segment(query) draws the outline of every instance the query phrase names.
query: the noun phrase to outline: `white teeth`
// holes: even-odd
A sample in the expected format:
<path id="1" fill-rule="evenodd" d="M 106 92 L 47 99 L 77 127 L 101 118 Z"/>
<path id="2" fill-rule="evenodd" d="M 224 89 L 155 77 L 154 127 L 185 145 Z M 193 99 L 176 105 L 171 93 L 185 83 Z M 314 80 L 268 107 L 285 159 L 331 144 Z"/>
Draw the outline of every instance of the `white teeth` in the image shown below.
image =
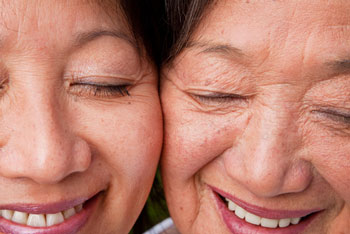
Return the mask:
<path id="1" fill-rule="evenodd" d="M 275 228 L 280 227 L 278 228 L 283 228 L 287 227 L 292 224 L 295 225 L 299 223 L 301 219 L 301 217 L 295 218 L 273 219 L 272 219 L 260 217 L 247 211 L 230 200 L 226 198 L 225 199 L 227 202 L 228 210 L 233 211 L 234 214 L 241 219 L 245 219 L 246 222 L 254 225 L 258 225 L 269 228 Z"/>
<path id="2" fill-rule="evenodd" d="M 11 220 L 14 212 L 11 210 L 2 210 L 2 217 L 3 217 L 8 220 Z"/>
<path id="3" fill-rule="evenodd" d="M 283 228 L 284 227 L 288 227 L 290 225 L 291 221 L 291 219 L 289 218 L 285 218 L 287 219 L 280 219 L 279 222 L 279 227 Z"/>
<path id="4" fill-rule="evenodd" d="M 242 207 L 238 206 L 237 205 L 235 212 L 236 216 L 237 216 L 242 219 L 244 219 L 246 214 L 246 212 Z"/>
<path id="5" fill-rule="evenodd" d="M 52 226 L 63 222 L 64 220 L 64 218 L 61 212 L 54 214 L 47 214 L 46 216 L 47 226 Z"/>
<path id="6" fill-rule="evenodd" d="M 74 208 L 70 208 L 70 209 L 64 211 L 63 214 L 65 219 L 67 219 L 76 214 L 75 209 Z"/>
<path id="7" fill-rule="evenodd" d="M 300 217 L 298 218 L 292 218 L 291 221 L 292 224 L 298 224 L 299 223 L 301 218 Z"/>
<path id="8" fill-rule="evenodd" d="M 79 205 L 78 205 L 74 207 L 77 213 L 81 211 L 83 207 L 83 205 L 81 204 Z"/>
<path id="9" fill-rule="evenodd" d="M 16 223 L 23 224 L 28 226 L 37 227 L 42 227 L 51 226 L 62 223 L 63 222 L 82 210 L 83 208 L 83 204 L 81 204 L 76 206 L 55 214 L 31 214 L 23 212 L 10 210 L 0 210 L 0 218 L 1 216 L 5 219 L 10 220 Z"/>
<path id="10" fill-rule="evenodd" d="M 260 225 L 261 221 L 261 218 L 260 217 L 248 212 L 247 212 L 245 216 L 245 220 L 249 223 L 256 225 Z"/>
<path id="11" fill-rule="evenodd" d="M 14 222 L 21 224 L 26 224 L 27 222 L 28 214 L 23 212 L 17 211 L 16 210 L 13 214 L 11 221 L 12 220 Z"/>
<path id="12" fill-rule="evenodd" d="M 228 209 L 231 211 L 235 211 L 235 210 L 237 206 L 234 202 L 230 201 L 228 201 Z"/>
<path id="13" fill-rule="evenodd" d="M 27 223 L 28 226 L 39 227 L 45 227 L 46 225 L 46 220 L 44 215 L 42 214 L 29 214 L 28 218 Z"/>
<path id="14" fill-rule="evenodd" d="M 276 228 L 278 225 L 278 220 L 274 219 L 262 218 L 261 221 L 261 226 L 269 228 Z"/>

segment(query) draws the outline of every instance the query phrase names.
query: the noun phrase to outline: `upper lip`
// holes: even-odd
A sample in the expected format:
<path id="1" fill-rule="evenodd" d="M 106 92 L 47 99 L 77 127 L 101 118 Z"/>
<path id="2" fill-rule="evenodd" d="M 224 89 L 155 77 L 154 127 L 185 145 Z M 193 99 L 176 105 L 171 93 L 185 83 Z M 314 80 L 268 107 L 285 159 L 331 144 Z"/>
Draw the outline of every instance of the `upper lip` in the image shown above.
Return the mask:
<path id="1" fill-rule="evenodd" d="M 12 210 L 17 211 L 34 214 L 52 214 L 60 212 L 74 207 L 85 202 L 95 196 L 95 193 L 93 196 L 87 197 L 81 197 L 70 200 L 61 201 L 50 203 L 44 204 L 22 203 L 9 204 L 5 205 L 0 205 L 0 209 L 3 210 Z"/>
<path id="2" fill-rule="evenodd" d="M 250 204 L 235 197 L 219 189 L 212 186 L 209 186 L 213 191 L 230 200 L 250 213 L 254 214 L 261 217 L 272 219 L 277 219 L 292 218 L 303 217 L 322 210 L 323 209 L 319 209 L 297 210 L 274 210 L 265 208 Z"/>
<path id="3" fill-rule="evenodd" d="M 2 210 L 11 210 L 34 214 L 57 213 L 61 211 L 66 210 L 80 204 L 84 203 L 84 202 L 89 199 L 84 198 L 80 198 L 68 201 L 63 201 L 47 204 L 22 204 L 24 203 L 16 204 L 10 204 L 2 206 L 0 206 L 1 211 Z"/>

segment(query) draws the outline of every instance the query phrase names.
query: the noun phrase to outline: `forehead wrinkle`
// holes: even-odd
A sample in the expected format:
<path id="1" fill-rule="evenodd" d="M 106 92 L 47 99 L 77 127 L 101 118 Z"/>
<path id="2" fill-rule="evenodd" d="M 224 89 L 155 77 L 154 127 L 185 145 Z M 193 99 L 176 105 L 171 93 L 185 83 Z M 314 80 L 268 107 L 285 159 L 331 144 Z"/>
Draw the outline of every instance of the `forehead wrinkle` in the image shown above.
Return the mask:
<path id="1" fill-rule="evenodd" d="M 129 36 L 129 31 L 125 30 L 126 27 L 121 10 L 117 11 L 117 1 L 112 2 L 115 7 L 111 7 L 112 0 L 55 0 L 49 3 L 47 1 L 39 0 L 34 0 L 30 2 L 23 1 L 23 3 L 16 1 L 11 4 L 6 4 L 5 0 L 0 0 L 0 5 L 3 9 L 0 13 L 0 27 L 3 26 L 3 30 L 0 30 L 0 47 L 5 45 L 5 38 L 13 32 L 17 39 L 9 41 L 12 44 L 22 38 L 24 34 L 38 31 L 42 28 L 50 30 L 50 34 L 41 35 L 37 34 L 38 38 L 34 40 L 42 40 L 43 44 L 40 45 L 45 47 L 45 43 L 49 41 L 47 37 L 52 37 L 55 39 L 65 37 L 68 35 L 60 31 L 65 29 L 64 28 L 56 27 L 56 23 L 63 20 L 66 21 L 66 25 L 70 25 L 70 30 L 78 30 L 78 33 L 82 29 L 81 25 L 88 25 L 90 21 L 81 24 L 81 17 L 86 17 L 84 12 L 92 12 L 95 19 L 96 17 L 96 25 L 89 30 L 103 31 L 103 29 L 108 29 L 112 32 L 109 34 L 118 34 L 122 38 L 126 39 L 130 44 L 134 45 L 133 37 Z M 75 7 L 78 10 L 73 13 L 65 9 Z M 80 13 L 79 9 L 83 9 Z M 119 31 L 118 33 L 112 31 Z M 100 13 L 95 11 L 100 11 Z"/>
<path id="2" fill-rule="evenodd" d="M 50 20 L 54 23 L 61 21 L 63 16 L 74 18 L 78 18 L 76 16 L 79 12 L 72 13 L 68 15 L 66 9 L 74 7 L 78 9 L 79 8 L 90 8 L 92 12 L 97 12 L 102 10 L 106 13 L 108 13 L 111 19 L 117 19 L 122 18 L 120 14 L 116 14 L 119 12 L 121 13 L 121 9 L 116 6 L 119 6 L 119 1 L 103 0 L 50 0 L 50 5 L 48 5 L 48 1 L 44 0 L 40 0 L 22 1 L 24 3 L 22 4 L 15 0 L 13 4 L 6 4 L 7 1 L 3 0 L 0 0 L 0 2 L 2 9 L 6 9 L 5 11 L 1 11 L 1 17 L 3 18 L 0 23 L 5 22 L 7 17 L 4 17 L 4 15 L 15 15 L 20 18 L 22 22 L 36 20 L 39 26 L 42 24 L 47 24 L 47 19 L 52 19 Z M 49 7 L 54 4 L 54 8 Z M 10 14 L 7 12 L 10 10 Z M 113 18 L 111 13 L 113 12 Z"/>

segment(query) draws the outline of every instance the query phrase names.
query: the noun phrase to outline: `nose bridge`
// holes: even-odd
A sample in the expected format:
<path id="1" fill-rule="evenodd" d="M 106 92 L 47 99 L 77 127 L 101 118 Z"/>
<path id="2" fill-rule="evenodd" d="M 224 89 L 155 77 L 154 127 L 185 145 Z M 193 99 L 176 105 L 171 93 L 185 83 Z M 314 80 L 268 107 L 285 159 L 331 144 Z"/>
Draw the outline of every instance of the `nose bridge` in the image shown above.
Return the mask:
<path id="1" fill-rule="evenodd" d="M 258 110 L 252 120 L 253 121 L 250 129 L 248 128 L 246 132 L 247 136 L 253 134 L 253 132 L 257 132 L 255 140 L 257 148 L 256 149 L 256 156 L 260 155 L 266 159 L 264 155 L 268 156 L 268 155 L 277 157 L 281 157 L 285 158 L 286 154 L 292 153 L 297 144 L 299 135 L 298 132 L 296 110 L 290 105 L 280 105 L 276 102 L 272 102 L 267 106 Z"/>
<path id="2" fill-rule="evenodd" d="M 301 144 L 302 139 L 298 132 L 298 121 L 297 112 L 295 106 L 287 104 L 283 101 L 276 99 L 270 99 L 270 103 L 259 104 L 252 116 L 238 143 L 239 154 L 241 155 L 241 162 L 239 163 L 240 170 L 236 170 L 234 174 L 239 172 L 243 174 L 245 179 L 241 182 L 253 192 L 261 196 L 272 196 L 288 192 L 294 192 L 303 188 L 300 187 L 295 183 L 300 182 L 300 178 L 293 177 L 291 174 L 295 173 L 298 167 L 295 167 L 297 151 Z M 301 176 L 298 172 L 296 176 Z"/>
<path id="3" fill-rule="evenodd" d="M 89 148 L 85 141 L 74 135 L 70 129 L 64 108 L 61 107 L 58 94 L 49 78 L 44 79 L 41 77 L 32 77 L 30 81 L 20 85 L 15 92 L 21 91 L 20 95 L 15 94 L 17 107 L 14 112 L 17 112 L 14 121 L 10 120 L 9 123 L 12 129 L 9 141 L 5 147 L 7 154 L 8 168 L 4 170 L 8 177 L 22 177 L 29 178 L 39 183 L 55 183 L 63 179 L 72 173 L 86 170 L 90 163 L 90 153 Z M 15 159 L 16 163 L 12 164 Z"/>
<path id="4" fill-rule="evenodd" d="M 287 166 L 291 156 L 294 150 L 297 139 L 296 132 L 296 127 L 293 122 L 293 117 L 287 113 L 290 112 L 282 107 L 267 107 L 255 114 L 247 128 L 244 134 L 244 141 L 251 141 L 251 144 L 248 144 L 249 148 L 246 149 L 248 154 L 247 157 L 247 167 L 251 166 L 255 168 L 252 172 L 259 178 L 268 177 L 276 178 L 276 176 L 281 178 Z M 248 161 L 248 157 L 252 159 Z"/>
<path id="5" fill-rule="evenodd" d="M 45 170 L 48 169 L 48 165 L 55 163 L 56 166 L 63 166 L 68 159 L 66 154 L 71 154 L 72 143 L 69 137 L 70 137 L 65 126 L 63 118 L 60 117 L 60 106 L 50 94 L 44 95 L 34 95 L 37 97 L 28 98 L 30 101 L 26 109 L 27 116 L 30 121 L 25 128 L 28 128 L 28 131 L 24 131 L 28 134 L 28 139 L 32 139 L 33 144 L 37 146 L 29 151 L 31 155 L 37 162 L 36 166 Z"/>

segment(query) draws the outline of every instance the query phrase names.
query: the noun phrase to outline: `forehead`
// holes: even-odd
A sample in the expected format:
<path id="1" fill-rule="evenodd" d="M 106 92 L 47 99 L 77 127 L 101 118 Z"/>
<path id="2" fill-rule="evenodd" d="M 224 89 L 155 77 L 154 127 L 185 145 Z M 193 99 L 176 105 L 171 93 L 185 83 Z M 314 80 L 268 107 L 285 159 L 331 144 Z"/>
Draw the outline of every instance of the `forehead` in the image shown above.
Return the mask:
<path id="1" fill-rule="evenodd" d="M 117 4 L 110 1 L 78 0 L 49 0 L 51 1 L 39 0 L 28 1 L 22 0 L 17 0 L 13 1 L 0 1 L 0 39 L 3 45 L 6 42 L 18 42 L 22 39 L 28 39 L 48 41 L 52 40 L 63 40 L 68 38 L 75 34 L 88 30 L 101 29 L 108 29 L 113 28 L 126 31 L 127 26 L 124 21 L 121 12 L 118 8 Z"/>
<path id="2" fill-rule="evenodd" d="M 42 0 L 31 0 L 33 1 L 18 0 L 10 1 L 0 0 L 1 12 L 0 16 L 2 22 L 6 23 L 12 19 L 12 20 L 17 17 L 22 22 L 29 22 L 32 20 L 42 21 L 43 20 L 49 20 L 51 21 L 59 19 L 68 18 L 79 17 L 83 14 L 91 13 L 100 14 L 107 13 L 112 14 L 112 13 L 116 14 L 118 10 L 118 1 L 113 2 L 109 0 L 52 0 L 48 1 Z M 57 24 L 61 21 L 56 21 Z"/>
<path id="3" fill-rule="evenodd" d="M 244 52 L 255 54 L 256 50 L 267 51 L 272 54 L 273 51 L 288 50 L 291 54 L 303 53 L 303 56 L 308 56 L 309 52 L 315 50 L 326 55 L 338 53 L 350 53 L 350 1 L 343 0 L 329 0 L 325 1 L 321 0 L 310 1 L 306 0 L 290 0 L 286 1 L 282 0 L 277 1 L 269 0 L 255 0 L 245 1 L 219 0 L 212 4 L 208 9 L 204 18 L 196 30 L 192 38 L 195 41 L 203 41 L 228 44 L 240 49 Z"/>

